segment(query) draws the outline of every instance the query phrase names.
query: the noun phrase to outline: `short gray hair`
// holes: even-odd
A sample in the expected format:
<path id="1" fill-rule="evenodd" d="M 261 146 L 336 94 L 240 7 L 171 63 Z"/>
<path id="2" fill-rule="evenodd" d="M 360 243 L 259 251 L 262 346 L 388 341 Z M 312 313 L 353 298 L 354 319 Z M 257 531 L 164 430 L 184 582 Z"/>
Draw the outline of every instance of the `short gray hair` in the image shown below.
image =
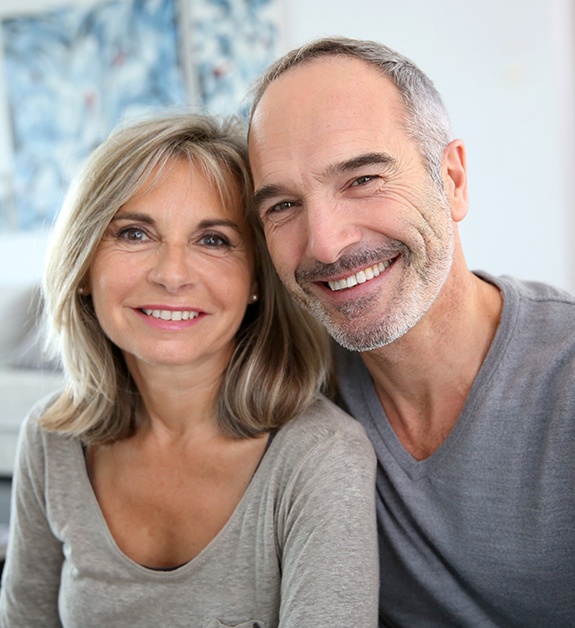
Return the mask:
<path id="1" fill-rule="evenodd" d="M 390 48 L 377 42 L 366 40 L 358 40 L 340 37 L 329 37 L 313 41 L 289 52 L 274 62 L 257 82 L 253 85 L 250 121 L 267 87 L 284 73 L 291 69 L 321 57 L 330 56 L 343 56 L 354 57 L 378 68 L 382 74 L 390 79 L 398 90 L 406 107 L 407 116 L 405 129 L 418 146 L 425 165 L 434 182 L 442 187 L 441 166 L 443 151 L 452 139 L 452 133 L 448 114 L 441 97 L 431 81 L 412 61 Z"/>

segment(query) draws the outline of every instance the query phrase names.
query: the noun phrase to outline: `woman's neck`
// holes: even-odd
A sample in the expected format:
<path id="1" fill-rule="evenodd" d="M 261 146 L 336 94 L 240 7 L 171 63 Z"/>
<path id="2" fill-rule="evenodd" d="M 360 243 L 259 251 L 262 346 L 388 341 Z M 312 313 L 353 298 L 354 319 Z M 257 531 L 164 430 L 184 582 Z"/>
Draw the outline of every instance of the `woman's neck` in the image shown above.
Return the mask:
<path id="1" fill-rule="evenodd" d="M 216 416 L 217 397 L 223 378 L 226 365 L 204 364 L 200 366 L 188 366 L 168 367 L 139 363 L 131 364 L 128 357 L 128 365 L 142 399 L 142 405 L 140 411 L 140 429 L 156 432 L 159 437 L 180 439 L 186 434 L 199 433 L 214 433 L 220 431 Z"/>

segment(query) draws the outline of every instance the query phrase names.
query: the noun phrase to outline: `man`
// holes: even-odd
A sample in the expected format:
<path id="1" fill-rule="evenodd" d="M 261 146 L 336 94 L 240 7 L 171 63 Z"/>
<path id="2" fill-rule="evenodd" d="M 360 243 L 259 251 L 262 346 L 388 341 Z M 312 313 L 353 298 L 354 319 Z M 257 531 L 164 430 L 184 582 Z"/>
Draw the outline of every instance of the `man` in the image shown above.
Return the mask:
<path id="1" fill-rule="evenodd" d="M 575 299 L 548 286 L 468 271 L 456 227 L 468 210 L 465 148 L 460 140 L 452 139 L 447 114 L 433 84 L 409 60 L 379 44 L 338 38 L 321 40 L 287 54 L 266 73 L 256 91 L 250 126 L 250 153 L 255 185 L 255 201 L 277 271 L 295 299 L 321 321 L 340 346 L 336 356 L 341 402 L 364 425 L 378 454 L 379 465 L 377 482 L 381 580 L 380 615 L 381 625 L 424 626 L 575 626 Z"/>

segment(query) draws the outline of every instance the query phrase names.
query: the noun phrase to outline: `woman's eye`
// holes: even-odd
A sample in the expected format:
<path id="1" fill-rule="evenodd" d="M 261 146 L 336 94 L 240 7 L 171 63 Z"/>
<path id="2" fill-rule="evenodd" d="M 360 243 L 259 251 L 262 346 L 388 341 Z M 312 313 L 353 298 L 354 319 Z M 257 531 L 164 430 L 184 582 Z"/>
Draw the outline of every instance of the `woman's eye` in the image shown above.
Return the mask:
<path id="1" fill-rule="evenodd" d="M 149 239 L 148 235 L 145 230 L 137 227 L 126 227 L 119 230 L 116 235 L 118 239 L 130 242 L 143 242 Z"/>
<path id="2" fill-rule="evenodd" d="M 200 244 L 204 245 L 204 246 L 217 248 L 230 246 L 230 241 L 225 237 L 219 234 L 207 234 L 200 239 Z"/>

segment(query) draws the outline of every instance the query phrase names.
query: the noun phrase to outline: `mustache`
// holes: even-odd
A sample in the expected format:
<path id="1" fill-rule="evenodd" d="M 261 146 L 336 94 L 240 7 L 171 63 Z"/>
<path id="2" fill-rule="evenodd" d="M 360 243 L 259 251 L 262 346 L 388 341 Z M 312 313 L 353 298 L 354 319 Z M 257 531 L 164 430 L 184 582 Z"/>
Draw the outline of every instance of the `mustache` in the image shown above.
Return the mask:
<path id="1" fill-rule="evenodd" d="M 409 261 L 409 250 L 406 245 L 398 241 L 393 241 L 386 245 L 373 248 L 358 250 L 352 252 L 337 259 L 335 262 L 327 264 L 320 262 L 315 262 L 306 266 L 296 269 L 295 274 L 295 278 L 298 284 L 305 283 L 323 281 L 327 281 L 347 273 L 355 272 L 359 268 L 372 266 L 382 261 L 394 258 L 401 254 Z"/>

